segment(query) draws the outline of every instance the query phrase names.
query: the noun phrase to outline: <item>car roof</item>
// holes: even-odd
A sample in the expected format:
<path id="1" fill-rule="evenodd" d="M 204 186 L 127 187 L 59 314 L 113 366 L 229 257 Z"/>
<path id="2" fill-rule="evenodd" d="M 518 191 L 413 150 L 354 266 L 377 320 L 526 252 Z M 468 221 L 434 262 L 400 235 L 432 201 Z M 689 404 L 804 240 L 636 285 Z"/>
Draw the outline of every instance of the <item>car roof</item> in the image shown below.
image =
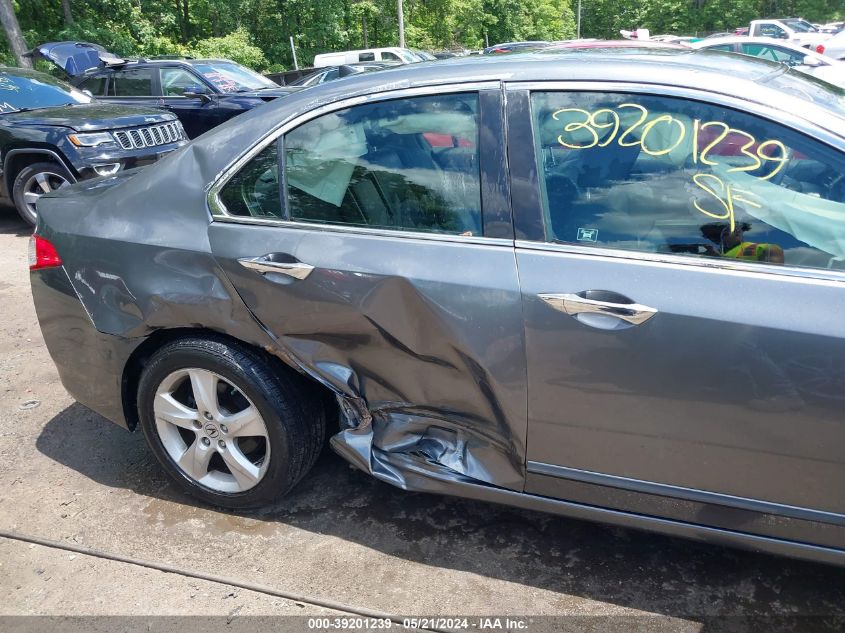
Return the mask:
<path id="1" fill-rule="evenodd" d="M 192 66 L 197 64 L 210 63 L 237 63 L 232 60 L 216 58 L 169 58 L 151 59 L 142 58 L 127 60 L 123 63 L 103 66 L 87 70 L 80 76 L 87 76 L 104 73 L 113 72 L 118 72 L 129 69 L 143 67 L 147 65 L 155 66 L 178 65 Z"/>

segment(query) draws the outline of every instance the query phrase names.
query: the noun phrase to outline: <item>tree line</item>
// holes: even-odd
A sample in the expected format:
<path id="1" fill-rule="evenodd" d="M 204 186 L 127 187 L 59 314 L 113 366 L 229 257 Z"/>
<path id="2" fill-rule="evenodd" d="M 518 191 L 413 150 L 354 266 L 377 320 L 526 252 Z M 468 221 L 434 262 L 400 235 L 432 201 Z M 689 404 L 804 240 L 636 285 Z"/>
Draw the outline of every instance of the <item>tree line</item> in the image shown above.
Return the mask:
<path id="1" fill-rule="evenodd" d="M 299 64 L 308 64 L 316 53 L 347 49 L 398 45 L 398 4 L 396 0 L 0 0 L 0 20 L 6 37 L 0 62 L 13 65 L 22 63 L 20 52 L 43 42 L 61 40 L 78 40 L 98 43 L 121 56 L 187 55 L 228 57 L 261 71 L 278 71 L 294 67 L 289 38 L 293 36 Z M 578 0 L 404 0 L 404 29 L 407 46 L 429 50 L 476 48 L 505 41 L 570 39 L 576 36 Z M 620 29 L 649 28 L 652 34 L 665 33 L 696 35 L 732 30 L 756 18 L 799 16 L 818 23 L 845 18 L 844 0 L 581 0 L 581 37 L 618 38 Z"/>

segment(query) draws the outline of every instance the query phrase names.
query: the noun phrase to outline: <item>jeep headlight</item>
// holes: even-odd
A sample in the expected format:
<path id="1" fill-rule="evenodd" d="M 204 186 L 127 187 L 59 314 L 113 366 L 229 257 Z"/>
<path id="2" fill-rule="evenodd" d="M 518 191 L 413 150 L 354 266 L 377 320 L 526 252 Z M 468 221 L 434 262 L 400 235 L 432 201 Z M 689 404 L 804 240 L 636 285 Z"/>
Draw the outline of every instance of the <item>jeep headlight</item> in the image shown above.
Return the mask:
<path id="1" fill-rule="evenodd" d="M 96 147 L 106 145 L 115 145 L 115 138 L 108 132 L 95 132 L 93 133 L 82 133 L 70 134 L 68 137 L 71 143 L 78 147 Z"/>

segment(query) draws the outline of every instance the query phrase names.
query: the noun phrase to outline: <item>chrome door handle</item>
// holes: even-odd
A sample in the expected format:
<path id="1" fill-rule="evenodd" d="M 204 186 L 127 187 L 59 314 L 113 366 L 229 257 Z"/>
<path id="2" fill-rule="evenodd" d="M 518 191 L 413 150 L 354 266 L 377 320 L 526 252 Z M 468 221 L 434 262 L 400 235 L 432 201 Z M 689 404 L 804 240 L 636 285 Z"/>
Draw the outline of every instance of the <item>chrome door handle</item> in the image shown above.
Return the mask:
<path id="1" fill-rule="evenodd" d="M 610 315 L 633 325 L 642 324 L 659 311 L 651 307 L 635 303 L 617 303 L 588 299 L 575 294 L 563 293 L 565 294 L 543 294 L 537 295 L 548 305 L 557 310 L 573 316 L 586 313 Z"/>
<path id="2" fill-rule="evenodd" d="M 281 262 L 273 261 L 265 256 L 260 257 L 248 258 L 241 258 L 237 260 L 241 265 L 260 274 L 273 273 L 283 274 L 301 280 L 306 279 L 314 269 L 314 266 L 301 262 Z"/>

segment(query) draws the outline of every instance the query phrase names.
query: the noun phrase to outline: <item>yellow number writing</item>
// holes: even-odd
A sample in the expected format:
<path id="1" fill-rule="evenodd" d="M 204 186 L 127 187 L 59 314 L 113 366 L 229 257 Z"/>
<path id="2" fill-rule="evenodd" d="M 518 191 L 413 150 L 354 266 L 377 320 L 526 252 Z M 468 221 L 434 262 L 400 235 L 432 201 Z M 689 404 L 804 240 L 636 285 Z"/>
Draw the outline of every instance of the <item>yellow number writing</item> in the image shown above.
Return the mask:
<path id="1" fill-rule="evenodd" d="M 578 122 L 569 122 L 564 127 L 564 131 L 572 133 L 582 129 L 589 131 L 594 140 L 590 143 L 585 145 L 575 145 L 565 142 L 563 135 L 559 135 L 557 138 L 559 144 L 570 149 L 588 149 L 597 145 L 599 140 L 598 135 L 594 129 L 590 125 L 592 118 L 590 113 L 586 110 L 575 108 L 567 108 L 556 111 L 552 114 L 553 120 L 559 120 L 559 115 L 570 112 L 578 113 L 584 115 L 584 121 Z"/>
<path id="2" fill-rule="evenodd" d="M 640 110 L 640 118 L 619 137 L 618 144 L 623 147 L 627 147 L 636 146 L 642 142 L 639 140 L 631 142 L 623 142 L 626 137 L 630 135 L 633 131 L 645 121 L 649 113 L 646 108 L 637 104 L 629 103 L 624 103 L 617 106 L 619 109 L 624 108 L 634 108 Z"/>

